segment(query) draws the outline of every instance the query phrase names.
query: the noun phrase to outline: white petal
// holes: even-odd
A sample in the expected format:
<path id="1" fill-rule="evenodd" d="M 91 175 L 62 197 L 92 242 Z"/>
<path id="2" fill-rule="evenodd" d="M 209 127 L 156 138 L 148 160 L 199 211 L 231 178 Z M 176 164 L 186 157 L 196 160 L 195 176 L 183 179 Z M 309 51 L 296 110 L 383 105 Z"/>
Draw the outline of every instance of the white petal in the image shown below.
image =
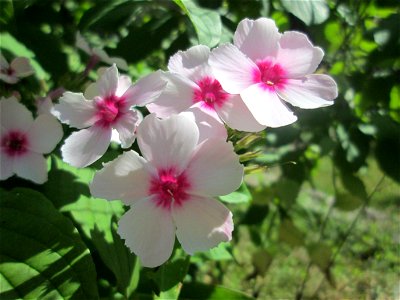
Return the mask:
<path id="1" fill-rule="evenodd" d="M 287 80 L 287 83 L 283 89 L 278 91 L 279 96 L 291 104 L 295 106 L 307 109 L 310 109 L 327 106 L 334 104 L 333 100 L 337 97 L 338 93 L 337 86 L 333 78 L 327 75 L 319 74 L 314 74 L 298 79 L 291 79 Z"/>
<path id="2" fill-rule="evenodd" d="M 254 83 L 254 74 L 255 70 L 258 70 L 258 67 L 236 47 L 230 44 L 225 44 L 213 50 L 210 55 L 209 63 L 217 80 L 218 80 L 225 91 L 232 94 L 238 94 L 249 86 Z"/>
<path id="3" fill-rule="evenodd" d="M 51 152 L 61 140 L 63 135 L 63 131 L 61 126 L 59 122 L 52 116 L 47 114 L 43 114 L 38 116 L 35 120 L 32 126 L 28 132 L 27 131 L 29 142 L 29 148 L 33 151 L 39 153 L 46 154 Z"/>
<path id="4" fill-rule="evenodd" d="M 117 131 L 118 131 L 119 135 L 119 140 L 120 138 L 122 148 L 127 148 L 131 147 L 131 146 L 135 140 L 136 135 L 135 132 L 138 125 L 140 119 L 138 115 L 136 110 L 130 110 L 123 115 L 114 126 Z"/>
<path id="5" fill-rule="evenodd" d="M 0 74 L 0 80 L 1 80 L 9 84 L 14 84 L 18 82 L 19 80 L 19 78 L 14 75 L 11 75 L 11 76 L 1 73 Z"/>
<path id="6" fill-rule="evenodd" d="M 221 108 L 216 108 L 218 114 L 225 123 L 231 128 L 242 131 L 253 132 L 257 132 L 263 130 L 266 126 L 262 125 L 255 119 L 253 115 L 248 108 L 244 103 L 240 95 L 232 95 L 230 99 L 224 103 Z"/>
<path id="7" fill-rule="evenodd" d="M 92 127 L 78 131 L 73 133 L 66 139 L 64 144 L 61 149 L 63 160 L 73 166 L 78 167 L 85 167 L 91 164 L 100 158 L 106 151 L 110 143 L 111 137 L 111 128 L 104 128 L 96 126 L 92 126 Z"/>
<path id="8" fill-rule="evenodd" d="M 243 166 L 239 162 L 239 157 L 235 153 L 231 142 L 227 142 L 219 139 L 208 139 L 198 146 L 185 172 L 190 183 L 190 194 L 214 196 L 226 195 L 236 190 L 241 184 L 243 177 Z"/>
<path id="9" fill-rule="evenodd" d="M 133 151 L 127 151 L 112 161 L 104 164 L 104 167 L 96 173 L 90 186 L 90 191 L 93 196 L 112 200 L 118 199 L 124 201 L 125 204 L 130 205 L 135 202 L 148 196 L 150 178 L 149 173 L 146 168 L 146 161 L 135 152 Z"/>
<path id="10" fill-rule="evenodd" d="M 117 66 L 113 65 L 111 67 L 107 69 L 97 82 L 99 91 L 101 96 L 105 98 L 110 96 L 115 95 L 118 85 L 118 78 L 119 78 Z"/>
<path id="11" fill-rule="evenodd" d="M 0 70 L 7 69 L 9 68 L 9 65 L 7 61 L 4 56 L 3 56 L 1 52 L 0 53 Z"/>
<path id="12" fill-rule="evenodd" d="M 278 51 L 276 60 L 283 68 L 286 72 L 285 78 L 294 78 L 301 77 L 305 75 L 313 73 L 315 71 L 322 59 L 324 54 L 322 48 L 314 47 L 305 34 L 293 31 L 289 31 L 284 33 L 279 41 L 280 47 Z"/>
<path id="13" fill-rule="evenodd" d="M 155 113 L 158 117 L 162 118 L 166 118 L 174 114 L 177 114 L 189 108 L 193 104 L 194 90 L 199 87 L 195 83 L 188 79 L 180 75 L 176 74 L 168 73 L 164 73 L 162 78 L 166 80 L 167 84 L 164 89 L 164 90 L 155 102 L 149 103 L 146 107 L 151 113 Z"/>
<path id="14" fill-rule="evenodd" d="M 85 90 L 84 94 L 84 98 L 87 99 L 94 99 L 95 97 L 100 95 L 100 90 L 99 92 L 98 84 L 96 82 L 92 82 L 94 83 L 89 84 Z"/>
<path id="15" fill-rule="evenodd" d="M 233 41 L 234 39 L 234 45 L 240 49 L 240 48 L 248 35 L 255 21 L 247 18 L 245 18 L 239 23 L 234 34 Z"/>
<path id="16" fill-rule="evenodd" d="M 10 65 L 11 69 L 15 71 L 16 73 L 15 75 L 18 77 L 25 77 L 30 75 L 34 73 L 34 71 L 31 65 L 30 64 L 29 59 L 24 57 L 17 57 L 12 61 Z"/>
<path id="17" fill-rule="evenodd" d="M 255 20 L 252 25 L 248 32 L 245 32 L 246 27 L 250 24 L 248 24 L 240 28 L 238 35 L 242 34 L 242 42 L 240 47 L 238 47 L 241 51 L 254 61 L 263 59 L 269 56 L 275 56 L 276 52 L 278 48 L 278 43 L 280 35 L 274 21 L 270 19 L 264 18 L 260 18 Z M 236 31 L 235 34 L 236 37 Z"/>
<path id="18" fill-rule="evenodd" d="M 65 92 L 61 98 L 60 97 L 59 104 L 54 105 L 54 110 L 58 113 L 60 121 L 78 129 L 84 128 L 92 125 L 97 121 L 95 103 L 91 100 L 89 101 L 85 99 L 82 93 Z"/>
<path id="19" fill-rule="evenodd" d="M 122 216 L 118 224 L 118 232 L 123 239 L 125 239 L 125 244 L 140 258 L 141 262 L 144 267 L 155 267 L 159 266 L 168 260 L 172 253 L 175 240 L 175 228 L 170 211 L 158 206 L 149 197 L 134 204 L 132 208 Z"/>
<path id="20" fill-rule="evenodd" d="M 200 109 L 199 105 L 195 105 L 180 114 L 192 119 L 197 125 L 199 130 L 199 144 L 205 140 L 211 138 L 218 138 L 226 142 L 227 136 L 227 131 L 224 125 L 218 116 L 215 111 L 211 111 L 206 109 Z"/>
<path id="21" fill-rule="evenodd" d="M 26 179 L 30 180 L 38 184 L 41 184 L 47 181 L 47 166 L 46 159 L 40 154 L 28 151 L 14 160 L 14 171 L 17 176 Z"/>
<path id="22" fill-rule="evenodd" d="M 168 67 L 169 71 L 179 74 L 194 81 L 196 81 L 200 79 L 206 75 L 211 75 L 206 71 L 210 71 L 208 64 L 208 60 L 210 52 L 209 46 L 201 45 L 197 45 L 192 47 L 185 51 L 179 51 L 175 54 L 169 59 Z"/>
<path id="23" fill-rule="evenodd" d="M 173 204 L 172 211 L 173 217 L 177 228 L 176 233 L 177 237 L 183 248 L 187 253 L 192 254 L 198 251 L 204 251 L 214 247 L 220 243 L 230 241 L 232 237 L 233 226 L 232 213 L 222 204 L 214 199 L 204 197 L 192 196 L 192 197 L 179 206 Z"/>
<path id="24" fill-rule="evenodd" d="M 13 157 L 9 157 L 6 153 L 4 153 L 0 145 L 0 180 L 5 180 L 12 176 L 14 173 L 14 159 Z"/>
<path id="25" fill-rule="evenodd" d="M 20 130 L 24 132 L 29 129 L 33 122 L 33 117 L 30 111 L 14 97 L 11 97 L 7 99 L 3 98 L 0 102 L 0 122 L 1 126 L 5 129 L 16 129 Z"/>
<path id="26" fill-rule="evenodd" d="M 77 32 L 76 35 L 76 41 L 75 43 L 76 47 L 77 47 L 82 50 L 89 55 L 92 55 L 92 52 L 90 48 L 88 43 L 87 42 L 80 33 L 81 32 Z"/>
<path id="27" fill-rule="evenodd" d="M 152 102 L 158 98 L 163 91 L 167 83 L 163 78 L 162 80 L 161 72 L 157 71 L 146 76 L 146 77 L 142 78 L 138 81 L 125 92 L 123 96 L 125 97 L 129 105 L 143 106 L 147 104 Z"/>
<path id="28" fill-rule="evenodd" d="M 287 125 L 292 123 L 296 121 L 297 117 L 286 107 L 284 103 L 280 100 L 275 92 L 267 90 L 262 84 L 255 84 L 250 87 L 242 92 L 241 96 L 244 102 L 257 121 L 262 125 L 270 127 L 279 127 Z"/>
<path id="29" fill-rule="evenodd" d="M 131 88 L 132 82 L 129 76 L 125 75 L 121 75 L 120 77 L 119 75 L 118 85 L 116 93 L 117 96 L 120 97 L 127 91 L 130 86 Z"/>
<path id="30" fill-rule="evenodd" d="M 137 139 L 142 155 L 155 166 L 158 168 L 169 168 L 173 167 L 177 169 L 177 172 L 182 171 L 186 166 L 197 144 L 199 136 L 199 131 L 197 125 L 191 120 L 184 116 L 176 115 L 164 120 L 160 120 L 153 114 L 149 114 L 141 123 L 137 131 Z"/>

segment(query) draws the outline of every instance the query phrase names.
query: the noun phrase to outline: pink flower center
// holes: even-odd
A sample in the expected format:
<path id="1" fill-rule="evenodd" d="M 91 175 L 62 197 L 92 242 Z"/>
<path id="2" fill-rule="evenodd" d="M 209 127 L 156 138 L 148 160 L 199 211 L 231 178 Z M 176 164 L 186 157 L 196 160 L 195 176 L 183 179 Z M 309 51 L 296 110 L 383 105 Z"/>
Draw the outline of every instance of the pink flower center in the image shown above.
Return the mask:
<path id="1" fill-rule="evenodd" d="M 283 67 L 279 64 L 267 59 L 268 60 L 263 60 L 256 63 L 258 67 L 254 75 L 255 82 L 259 83 L 263 83 L 265 88 L 271 91 L 275 91 L 277 88 L 281 89 L 285 86 L 286 82 L 286 77 L 285 79 L 286 72 Z"/>
<path id="2" fill-rule="evenodd" d="M 2 69 L 1 72 L 2 73 L 9 76 L 13 76 L 15 74 L 15 70 L 14 70 L 10 67 L 6 69 Z"/>
<path id="3" fill-rule="evenodd" d="M 121 98 L 113 95 L 106 98 L 102 98 L 98 97 L 95 98 L 97 110 L 96 115 L 98 119 L 97 124 L 103 127 L 112 127 L 124 113 L 126 109 L 126 103 L 124 98 L 122 96 Z"/>
<path id="4" fill-rule="evenodd" d="M 219 82 L 215 79 L 211 77 L 206 76 L 197 82 L 199 88 L 194 91 L 193 101 L 194 103 L 201 102 L 203 107 L 213 110 L 215 110 L 215 106 L 221 107 L 224 103 L 229 98 L 229 94 L 224 91 L 221 86 Z"/>
<path id="5" fill-rule="evenodd" d="M 20 156 L 27 152 L 28 148 L 28 140 L 26 134 L 23 133 L 18 131 L 11 131 L 2 137 L 1 142 L 1 146 L 4 150 L 7 155 L 12 157 L 16 156 Z"/>
<path id="6" fill-rule="evenodd" d="M 191 187 L 184 173 L 176 174 L 175 168 L 169 168 L 165 169 L 158 170 L 158 175 L 152 178 L 150 183 L 149 194 L 152 195 L 156 195 L 155 202 L 156 200 L 157 205 L 167 209 L 171 208 L 171 203 L 174 202 L 174 204 L 180 206 L 189 197 L 186 191 Z"/>

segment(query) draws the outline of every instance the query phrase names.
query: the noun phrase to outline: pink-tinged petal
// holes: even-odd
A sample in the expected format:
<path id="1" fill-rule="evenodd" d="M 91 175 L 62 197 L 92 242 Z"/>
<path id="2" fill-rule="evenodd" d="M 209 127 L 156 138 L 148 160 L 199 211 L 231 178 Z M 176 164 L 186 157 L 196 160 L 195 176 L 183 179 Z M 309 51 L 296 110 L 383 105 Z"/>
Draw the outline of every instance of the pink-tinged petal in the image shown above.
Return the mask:
<path id="1" fill-rule="evenodd" d="M 293 31 L 285 32 L 279 42 L 280 47 L 278 51 L 276 60 L 284 69 L 286 73 L 285 78 L 294 78 L 301 77 L 305 75 L 313 73 L 317 68 L 323 57 L 324 53 L 322 49 L 318 47 L 314 47 L 305 34 Z"/>
<path id="2" fill-rule="evenodd" d="M 236 190 L 241 184 L 243 177 L 243 166 L 239 162 L 239 157 L 235 153 L 231 142 L 226 142 L 219 139 L 208 139 L 198 146 L 187 168 L 186 173 L 191 186 L 190 187 L 190 194 L 214 196 L 226 195 Z"/>
<path id="3" fill-rule="evenodd" d="M 3 98 L 0 102 L 0 122 L 1 126 L 5 129 L 16 129 L 20 130 L 24 132 L 29 129 L 33 122 L 33 117 L 30 111 L 14 97 L 11 97 L 7 99 Z"/>
<path id="4" fill-rule="evenodd" d="M 15 71 L 17 77 L 25 77 L 30 75 L 34 73 L 34 71 L 31 65 L 30 64 L 29 59 L 24 57 L 17 57 L 12 61 L 10 65 L 11 69 Z"/>
<path id="5" fill-rule="evenodd" d="M 46 154 L 51 152 L 61 140 L 63 135 L 63 131 L 61 126 L 59 122 L 52 116 L 47 114 L 43 114 L 38 116 L 35 120 L 32 126 L 28 132 L 27 131 L 29 142 L 29 148 L 33 151 L 39 153 Z"/>
<path id="6" fill-rule="evenodd" d="M 177 237 L 183 248 L 189 254 L 194 254 L 195 252 L 208 250 L 216 246 L 220 243 L 230 241 L 232 237 L 233 226 L 232 213 L 222 204 L 215 199 L 204 197 L 193 196 L 181 205 L 172 205 L 172 214 L 177 228 L 176 233 Z"/>
<path id="7" fill-rule="evenodd" d="M 114 126 L 114 128 L 118 131 L 119 135 L 119 140 L 120 138 L 122 148 L 127 148 L 131 147 L 136 138 L 136 134 L 135 132 L 137 127 L 140 120 L 140 118 L 136 110 L 130 110 L 123 115 Z"/>
<path id="8" fill-rule="evenodd" d="M 40 154 L 28 151 L 14 160 L 14 171 L 17 176 L 25 179 L 30 180 L 38 184 L 42 184 L 47 181 L 47 166 L 46 159 Z"/>
<path id="9" fill-rule="evenodd" d="M 64 144 L 61 149 L 63 160 L 71 165 L 79 168 L 88 166 L 100 158 L 106 151 L 110 143 L 111 137 L 111 128 L 106 128 L 95 126 L 78 131 L 73 133 L 66 139 Z"/>
<path id="10" fill-rule="evenodd" d="M 125 75 L 121 75 L 120 77 L 119 75 L 118 85 L 116 93 L 117 96 L 120 97 L 131 87 L 132 83 L 131 79 L 129 76 Z"/>
<path id="11" fill-rule="evenodd" d="M 270 19 L 264 18 L 260 18 L 255 20 L 252 25 L 248 32 L 245 32 L 249 24 L 244 24 L 240 29 L 238 35 L 242 35 L 242 37 L 238 39 L 243 41 L 238 48 L 251 59 L 254 61 L 264 59 L 269 56 L 275 56 L 278 49 L 278 43 L 280 35 L 274 21 Z M 236 31 L 235 34 L 236 37 Z"/>
<path id="12" fill-rule="evenodd" d="M 217 113 L 226 124 L 231 128 L 242 131 L 253 132 L 257 132 L 263 130 L 266 126 L 262 125 L 255 119 L 253 115 L 248 108 L 244 103 L 240 95 L 232 95 L 230 99 L 224 103 L 221 108 L 216 108 Z"/>
<path id="13" fill-rule="evenodd" d="M 176 73 L 181 75 L 194 81 L 200 80 L 203 76 L 210 75 L 210 69 L 208 65 L 208 61 L 210 50 L 207 46 L 203 45 L 197 45 L 192 47 L 185 51 L 179 51 L 175 54 L 169 59 L 168 68 L 172 73 Z"/>
<path id="14" fill-rule="evenodd" d="M 162 77 L 161 70 L 156 72 L 152 73 L 143 78 L 138 81 L 125 92 L 123 96 L 124 96 L 129 105 L 143 106 L 156 100 L 160 95 L 163 91 L 167 83 Z"/>
<path id="15" fill-rule="evenodd" d="M 112 161 L 104 164 L 104 167 L 96 173 L 90 186 L 91 194 L 96 197 L 104 198 L 110 200 L 122 200 L 125 204 L 130 205 L 148 196 L 150 177 L 148 170 L 147 162 L 134 151 L 127 151 Z"/>
<path id="16" fill-rule="evenodd" d="M 91 101 L 86 100 L 82 93 L 65 92 L 61 98 L 60 97 L 59 104 L 54 105 L 54 110 L 58 113 L 60 121 L 71 126 L 79 129 L 87 127 L 93 125 L 97 121 L 95 103 Z"/>
<path id="17" fill-rule="evenodd" d="M 100 90 L 99 92 L 98 84 L 96 82 L 92 82 L 94 83 L 89 84 L 85 90 L 84 94 L 83 95 L 85 99 L 94 99 L 95 97 L 100 95 Z"/>
<path id="18" fill-rule="evenodd" d="M 181 114 L 193 120 L 197 124 L 199 131 L 199 144 L 205 140 L 211 138 L 218 138 L 226 142 L 227 136 L 227 131 L 224 125 L 218 116 L 215 111 L 200 109 L 199 105 L 195 105 L 190 108 Z"/>
<path id="19" fill-rule="evenodd" d="M 0 180 L 5 180 L 12 176 L 14 173 L 14 158 L 9 156 L 5 153 L 4 153 L 2 148 L 0 145 Z"/>
<path id="20" fill-rule="evenodd" d="M 251 112 L 256 120 L 262 125 L 270 127 L 278 127 L 285 126 L 294 122 L 298 119 L 286 106 L 278 97 L 276 93 L 265 88 L 264 84 L 255 84 L 250 87 L 242 92 L 241 96 L 244 102 Z"/>
<path id="21" fill-rule="evenodd" d="M 213 50 L 210 55 L 209 63 L 217 80 L 218 80 L 225 91 L 232 94 L 238 94 L 249 86 L 254 83 L 254 70 L 258 70 L 258 67 L 236 47 L 230 44 L 225 44 Z"/>
<path id="22" fill-rule="evenodd" d="M 162 118 L 166 118 L 174 114 L 177 114 L 189 108 L 193 103 L 194 90 L 199 88 L 196 84 L 188 79 L 180 75 L 176 74 L 168 73 L 164 73 L 162 77 L 164 79 L 167 81 L 167 85 L 165 86 L 164 90 L 155 102 L 149 103 L 146 107 L 151 113 L 155 113 L 158 117 Z"/>
<path id="23" fill-rule="evenodd" d="M 333 105 L 333 100 L 338 96 L 338 92 L 336 83 L 331 76 L 320 74 L 313 74 L 299 79 L 288 79 L 284 89 L 278 91 L 278 95 L 286 101 L 295 106 L 306 109 L 310 109 Z"/>
<path id="24" fill-rule="evenodd" d="M 97 82 L 99 91 L 101 96 L 106 98 L 115 95 L 118 85 L 118 77 L 119 79 L 118 70 L 116 66 L 117 65 L 112 65 L 111 67 L 107 69 Z"/>
<path id="25" fill-rule="evenodd" d="M 172 219 L 170 211 L 156 205 L 156 202 L 151 200 L 151 198 L 145 198 L 133 205 L 130 210 L 123 215 L 118 224 L 118 232 L 123 239 L 125 239 L 125 244 L 140 258 L 141 262 L 144 267 L 155 267 L 159 266 L 168 260 L 172 253 L 175 240 L 175 226 Z"/>
<path id="26" fill-rule="evenodd" d="M 240 49 L 240 48 L 247 37 L 249 33 L 249 32 L 253 26 L 254 22 L 255 21 L 247 18 L 245 18 L 239 23 L 234 34 L 233 41 L 234 41 L 234 45 Z"/>
<path id="27" fill-rule="evenodd" d="M 184 170 L 198 142 L 199 136 L 199 131 L 197 125 L 187 117 L 179 115 L 175 115 L 163 120 L 158 119 L 153 113 L 144 118 L 137 131 L 137 139 L 142 155 L 156 167 L 160 169 L 176 168 L 177 172 Z"/>

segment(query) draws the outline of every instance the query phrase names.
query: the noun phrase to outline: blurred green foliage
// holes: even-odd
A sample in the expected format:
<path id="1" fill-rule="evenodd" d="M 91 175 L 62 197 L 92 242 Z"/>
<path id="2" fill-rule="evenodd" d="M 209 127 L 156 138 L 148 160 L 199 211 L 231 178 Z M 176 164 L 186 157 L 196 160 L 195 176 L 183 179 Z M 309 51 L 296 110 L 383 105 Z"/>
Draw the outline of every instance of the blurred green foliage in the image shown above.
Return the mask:
<path id="1" fill-rule="evenodd" d="M 93 70 L 86 79 L 82 74 L 90 57 L 75 47 L 75 37 L 78 30 L 93 47 L 103 48 L 110 56 L 123 57 L 129 64 L 129 74 L 134 80 L 156 69 L 164 69 L 171 55 L 201 42 L 211 47 L 230 41 L 238 22 L 244 18 L 272 17 L 282 31 L 295 30 L 305 32 L 314 44 L 324 48 L 325 56 L 319 71 L 331 74 L 339 85 L 339 95 L 333 106 L 314 111 L 293 109 L 300 119 L 295 124 L 283 128 L 269 129 L 256 135 L 230 131 L 230 137 L 248 172 L 243 185 L 237 192 L 221 198 L 234 213 L 235 228 L 233 242 L 189 258 L 177 246 L 171 260 L 157 269 L 141 268 L 135 256 L 129 252 L 116 232 L 116 222 L 125 210 L 123 203 L 91 198 L 88 188 L 94 169 L 78 170 L 63 163 L 57 152 L 49 158 L 49 181 L 41 187 L 16 178 L 0 183 L 1 193 L 0 298 L 7 298 L 142 299 L 241 299 L 310 298 L 333 299 L 354 298 L 393 299 L 398 297 L 399 260 L 400 140 L 400 8 L 397 0 L 303 0 L 173 0 L 156 1 L 134 0 L 95 1 L 3 0 L 0 5 L 0 50 L 9 61 L 16 56 L 27 56 L 37 73 L 13 86 L 0 83 L 1 97 L 18 93 L 23 103 L 34 111 L 36 99 L 59 87 L 79 93 L 97 76 Z M 121 151 L 111 147 L 102 161 L 112 160 Z M 99 161 L 93 168 L 102 167 Z"/>

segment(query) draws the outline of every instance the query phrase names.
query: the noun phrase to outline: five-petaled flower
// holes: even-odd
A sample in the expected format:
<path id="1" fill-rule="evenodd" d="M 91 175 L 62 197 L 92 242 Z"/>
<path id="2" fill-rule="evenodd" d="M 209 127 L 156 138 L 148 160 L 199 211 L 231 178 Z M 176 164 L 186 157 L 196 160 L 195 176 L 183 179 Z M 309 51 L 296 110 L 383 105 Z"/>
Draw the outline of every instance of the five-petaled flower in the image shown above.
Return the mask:
<path id="1" fill-rule="evenodd" d="M 240 96 L 227 93 L 215 77 L 209 64 L 208 63 L 210 50 L 207 46 L 201 45 L 197 45 L 192 47 L 185 51 L 180 51 L 171 57 L 168 64 L 168 72 L 164 74 L 168 84 L 165 90 L 160 96 L 158 100 L 152 103 L 147 106 L 148 110 L 155 113 L 160 117 L 165 118 L 175 113 L 179 113 L 185 111 L 192 111 L 196 119 L 202 119 L 201 115 L 208 115 L 208 122 L 213 129 L 208 131 L 208 136 L 219 136 L 226 139 L 226 131 L 223 125 L 223 121 L 230 127 L 236 129 L 246 131 L 259 131 L 265 128 L 258 123 L 243 102 Z M 203 128 L 199 127 L 201 133 Z"/>
<path id="2" fill-rule="evenodd" d="M 313 46 L 305 34 L 294 31 L 290 31 L 280 34 L 273 20 L 264 18 L 254 20 L 245 19 L 240 22 L 234 35 L 234 45 L 226 44 L 214 49 L 210 55 L 209 63 L 216 78 L 227 92 L 234 94 L 240 94 L 244 102 L 260 125 L 272 127 L 278 127 L 287 125 L 295 122 L 297 118 L 283 101 L 302 108 L 309 109 L 332 105 L 333 101 L 337 96 L 337 87 L 335 82 L 330 76 L 321 74 L 312 74 L 321 62 L 323 55 L 322 49 Z"/>
<path id="3" fill-rule="evenodd" d="M 12 60 L 10 65 L 0 52 L 0 79 L 9 84 L 14 84 L 18 82 L 21 78 L 26 77 L 34 73 L 34 71 L 28 59 L 24 57 L 17 57 Z"/>
<path id="4" fill-rule="evenodd" d="M 232 215 L 227 208 L 213 197 L 230 193 L 240 186 L 243 175 L 243 167 L 239 162 L 238 156 L 234 153 L 232 144 L 219 139 L 208 139 L 198 145 L 199 132 L 197 125 L 190 119 L 182 115 L 176 115 L 160 121 L 154 114 L 149 114 L 138 128 L 137 139 L 143 158 L 133 151 L 126 152 L 110 163 L 105 164 L 103 169 L 97 172 L 90 187 L 93 196 L 109 199 L 120 199 L 126 204 L 132 206 L 119 222 L 118 232 L 124 238 L 127 245 L 134 253 L 140 257 L 143 265 L 149 267 L 159 266 L 169 258 L 172 252 L 176 235 L 186 253 L 192 254 L 197 251 L 204 251 L 216 246 L 221 242 L 230 240 L 233 228 Z"/>
<path id="5" fill-rule="evenodd" d="M 60 99 L 60 103 L 55 105 L 54 109 L 57 113 L 60 120 L 65 123 L 82 130 L 73 133 L 66 140 L 61 149 L 63 160 L 72 165 L 78 167 L 84 167 L 90 165 L 101 157 L 106 151 L 110 143 L 113 129 L 118 131 L 120 140 L 123 148 L 129 148 L 135 140 L 135 133 L 140 117 L 137 112 L 132 106 L 143 106 L 157 98 L 162 91 L 166 83 L 160 79 L 160 72 L 153 73 L 139 80 L 136 84 L 132 85 L 130 81 L 118 76 L 118 71 L 115 64 L 104 72 L 95 85 L 91 85 L 85 93 L 85 97 L 82 93 L 65 92 Z M 87 100 L 86 97 L 89 98 L 94 100 Z"/>
<path id="6" fill-rule="evenodd" d="M 0 180 L 5 180 L 15 174 L 19 177 L 30 180 L 36 183 L 41 184 L 47 181 L 47 166 L 46 161 L 43 155 L 51 152 L 60 141 L 63 135 L 61 124 L 53 116 L 45 114 L 39 116 L 34 120 L 32 114 L 25 106 L 18 102 L 14 97 L 0 100 Z"/>

